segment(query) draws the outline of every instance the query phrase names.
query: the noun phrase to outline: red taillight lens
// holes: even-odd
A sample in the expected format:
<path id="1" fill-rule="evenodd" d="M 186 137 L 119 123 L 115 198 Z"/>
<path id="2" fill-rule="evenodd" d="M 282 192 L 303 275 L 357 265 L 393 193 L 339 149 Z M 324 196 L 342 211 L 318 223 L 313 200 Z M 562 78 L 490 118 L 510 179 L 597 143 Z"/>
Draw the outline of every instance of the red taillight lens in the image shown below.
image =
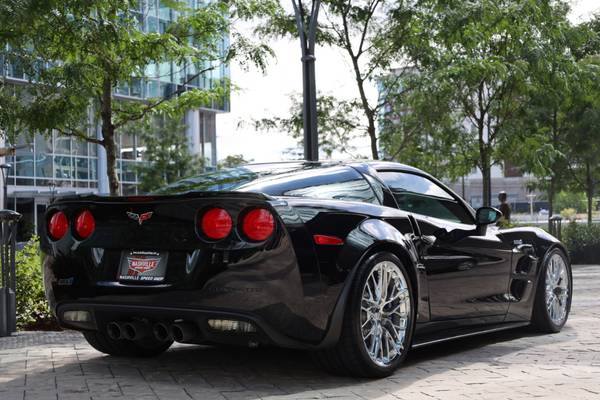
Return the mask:
<path id="1" fill-rule="evenodd" d="M 95 219 L 90 211 L 84 210 L 77 215 L 75 222 L 75 233 L 79 239 L 87 239 L 94 232 L 95 228 Z"/>
<path id="2" fill-rule="evenodd" d="M 68 230 L 69 225 L 68 220 L 64 212 L 60 211 L 53 214 L 49 221 L 48 226 L 48 234 L 52 240 L 59 240 L 65 235 Z"/>
<path id="3" fill-rule="evenodd" d="M 260 209 L 253 209 L 244 215 L 242 225 L 242 231 L 245 236 L 252 241 L 263 241 L 272 235 L 275 227 L 275 223 L 273 215 L 266 209 L 258 208 Z"/>
<path id="4" fill-rule="evenodd" d="M 315 244 L 320 245 L 329 245 L 336 246 L 343 245 L 344 243 L 342 239 L 338 237 L 334 236 L 326 235 L 315 234 L 313 236 Z"/>
<path id="5" fill-rule="evenodd" d="M 207 211 L 203 214 L 200 222 L 200 226 L 203 234 L 210 239 L 215 240 L 223 239 L 228 236 L 231 231 L 233 225 L 231 217 L 227 211 L 221 208 L 214 208 Z"/>

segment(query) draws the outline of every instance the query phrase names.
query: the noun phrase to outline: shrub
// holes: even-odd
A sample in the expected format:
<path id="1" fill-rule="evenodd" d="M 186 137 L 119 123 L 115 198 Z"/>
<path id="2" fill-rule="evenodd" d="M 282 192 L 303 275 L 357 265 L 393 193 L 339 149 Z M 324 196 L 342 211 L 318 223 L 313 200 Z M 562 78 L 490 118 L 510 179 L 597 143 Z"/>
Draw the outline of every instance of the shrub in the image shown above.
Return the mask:
<path id="1" fill-rule="evenodd" d="M 554 202 L 554 210 L 562 210 L 567 208 L 571 208 L 575 209 L 577 213 L 582 213 L 587 211 L 587 203 L 585 193 L 581 192 L 570 192 L 560 191 L 556 196 Z"/>
<path id="2" fill-rule="evenodd" d="M 564 243 L 568 250 L 572 259 L 573 263 L 600 263 L 600 224 L 589 225 L 572 222 L 564 227 L 562 238 Z"/>
<path id="3" fill-rule="evenodd" d="M 560 214 L 563 219 L 570 221 L 574 221 L 576 218 L 577 211 L 573 208 L 566 208 L 561 210 Z"/>
<path id="4" fill-rule="evenodd" d="M 45 297 L 41 267 L 41 259 L 38 238 L 34 236 L 22 249 L 16 252 L 16 300 L 17 322 L 17 329 L 21 330 L 28 329 L 48 329 L 56 327 L 54 318 L 49 308 Z"/>

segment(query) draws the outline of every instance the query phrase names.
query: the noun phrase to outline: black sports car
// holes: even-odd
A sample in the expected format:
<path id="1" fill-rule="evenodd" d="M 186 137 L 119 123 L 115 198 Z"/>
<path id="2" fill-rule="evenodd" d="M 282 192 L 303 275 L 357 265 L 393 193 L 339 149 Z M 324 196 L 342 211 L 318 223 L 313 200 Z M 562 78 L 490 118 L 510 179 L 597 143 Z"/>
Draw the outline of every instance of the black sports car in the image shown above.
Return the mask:
<path id="1" fill-rule="evenodd" d="M 566 250 L 557 239 L 537 228 L 499 229 L 494 225 L 502 213 L 488 206 L 475 210 L 438 180 L 418 169 L 391 162 L 321 163 L 295 162 L 249 165 L 203 175 L 174 184 L 153 195 L 121 197 L 87 195 L 58 198 L 48 209 L 42 239 L 46 295 L 62 327 L 81 330 L 89 343 L 99 351 L 113 355 L 142 356 L 156 355 L 168 349 L 172 342 L 237 344 L 250 346 L 271 345 L 312 350 L 317 360 L 332 372 L 377 378 L 391 373 L 402 362 L 410 348 L 466 336 L 532 324 L 543 332 L 557 332 L 564 326 L 570 309 L 572 290 L 571 269 Z"/>

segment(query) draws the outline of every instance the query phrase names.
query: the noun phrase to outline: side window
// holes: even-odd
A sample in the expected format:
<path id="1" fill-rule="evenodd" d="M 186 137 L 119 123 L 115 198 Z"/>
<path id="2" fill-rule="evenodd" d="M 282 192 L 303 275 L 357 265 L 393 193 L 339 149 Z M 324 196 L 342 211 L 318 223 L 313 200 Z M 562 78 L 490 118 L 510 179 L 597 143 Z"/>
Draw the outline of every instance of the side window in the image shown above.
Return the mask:
<path id="1" fill-rule="evenodd" d="M 473 218 L 467 211 L 464 206 L 457 201 L 444 189 L 432 181 L 424 177 L 409 173 L 401 172 L 383 171 L 378 174 L 388 186 L 392 192 L 400 209 L 410 212 L 459 223 L 469 224 L 473 224 Z"/>

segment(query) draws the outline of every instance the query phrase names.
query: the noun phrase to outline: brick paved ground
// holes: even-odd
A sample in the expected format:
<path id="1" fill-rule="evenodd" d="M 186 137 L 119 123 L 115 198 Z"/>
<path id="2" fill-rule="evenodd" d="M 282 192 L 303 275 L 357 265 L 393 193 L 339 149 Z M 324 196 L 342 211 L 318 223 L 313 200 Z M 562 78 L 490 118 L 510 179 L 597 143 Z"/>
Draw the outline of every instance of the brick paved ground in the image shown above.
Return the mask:
<path id="1" fill-rule="evenodd" d="M 536 335 L 523 330 L 500 333 L 443 344 L 412 352 L 405 366 L 390 378 L 376 381 L 357 380 L 326 375 L 314 367 L 306 353 L 282 350 L 216 348 L 177 345 L 161 357 L 153 359 L 120 359 L 105 356 L 92 350 L 77 333 L 24 333 L 0 340 L 0 399 L 166 399 L 310 399 L 336 397 L 342 399 L 509 399 L 538 398 L 600 399 L 600 266 L 577 266 L 575 270 L 574 286 L 575 290 L 572 314 L 563 332 L 555 335 Z"/>

